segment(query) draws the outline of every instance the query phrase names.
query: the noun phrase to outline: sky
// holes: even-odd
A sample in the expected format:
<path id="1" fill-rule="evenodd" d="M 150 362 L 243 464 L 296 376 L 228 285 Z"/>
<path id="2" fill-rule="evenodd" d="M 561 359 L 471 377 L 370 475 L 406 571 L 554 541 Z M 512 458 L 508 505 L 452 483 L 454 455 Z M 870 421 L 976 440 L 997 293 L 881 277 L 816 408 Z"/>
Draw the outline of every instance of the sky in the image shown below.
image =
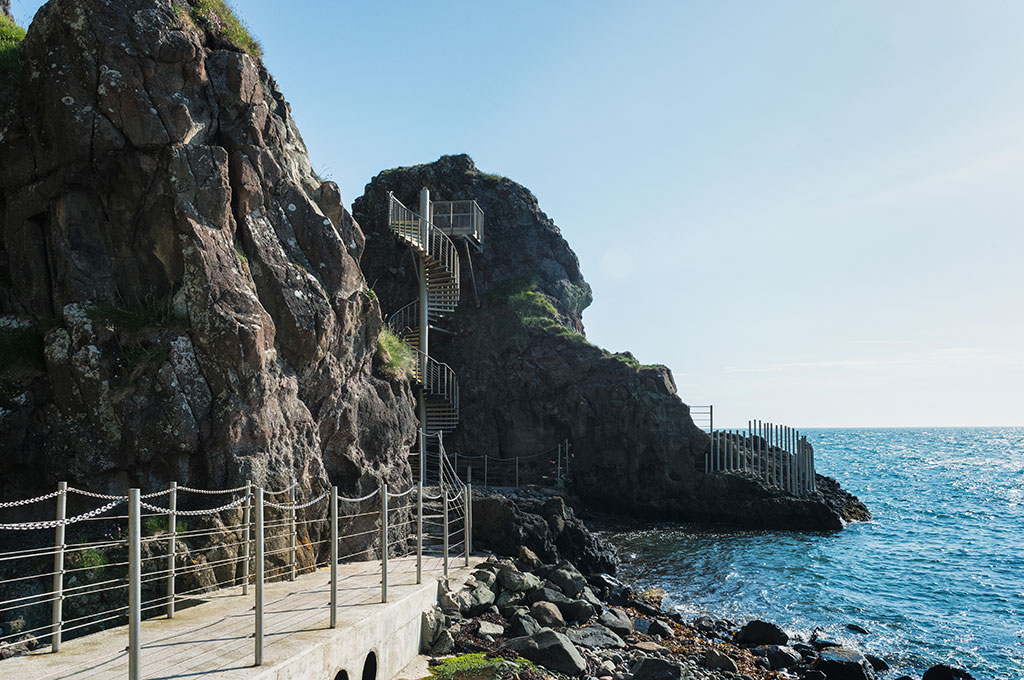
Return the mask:
<path id="1" fill-rule="evenodd" d="M 684 402 L 715 405 L 716 425 L 739 427 L 754 418 L 803 427 L 1024 425 L 1024 71 L 1024 3 L 1015 1 L 869 0 L 731 2 L 682 0 L 615 2 L 338 2 L 238 0 L 234 6 L 263 45 L 265 63 L 285 93 L 318 172 L 337 181 L 349 206 L 372 176 L 385 168 L 429 162 L 449 153 L 469 153 L 482 171 L 504 175 L 530 188 L 578 255 L 595 300 L 583 316 L 590 342 L 671 368 Z M 40 2 L 12 0 L 15 18 L 25 26 Z"/>

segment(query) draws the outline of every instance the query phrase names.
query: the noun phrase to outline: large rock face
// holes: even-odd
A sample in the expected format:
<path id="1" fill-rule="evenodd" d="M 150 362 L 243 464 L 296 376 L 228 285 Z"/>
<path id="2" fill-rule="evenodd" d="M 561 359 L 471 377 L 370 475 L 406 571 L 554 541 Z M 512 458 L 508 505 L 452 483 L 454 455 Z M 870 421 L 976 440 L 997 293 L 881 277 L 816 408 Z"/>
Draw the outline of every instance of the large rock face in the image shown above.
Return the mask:
<path id="1" fill-rule="evenodd" d="M 427 185 L 435 200 L 477 199 L 486 215 L 486 238 L 482 255 L 463 249 L 462 302 L 454 316 L 440 323 L 455 334 L 432 333 L 431 354 L 451 365 L 459 376 L 461 423 L 449 440 L 450 448 L 469 454 L 522 458 L 524 482 L 553 466 L 555 446 L 567 438 L 574 447 L 571 469 L 574 492 L 595 508 L 663 518 L 721 521 L 745 525 L 818 529 L 841 528 L 843 521 L 839 510 L 826 504 L 823 497 L 799 499 L 767 489 L 753 479 L 731 474 L 705 475 L 700 468 L 710 440 L 693 422 L 667 367 L 639 365 L 629 354 L 612 355 L 588 343 L 582 333 L 582 311 L 590 301 L 590 288 L 582 278 L 576 257 L 529 190 L 509 180 L 479 172 L 467 156 L 447 156 L 431 164 L 382 172 L 370 182 L 352 210 L 368 234 L 362 265 L 388 313 L 416 297 L 413 260 L 388 232 L 385 207 L 388 191 L 415 210 L 419 188 Z M 529 457 L 543 450 L 553 450 L 549 458 L 529 464 Z"/>
<path id="2" fill-rule="evenodd" d="M 365 239 L 342 205 L 336 185 L 317 180 L 285 100 L 261 62 L 197 19 L 185 0 L 52 0 L 39 11 L 21 48 L 21 98 L 0 123 L 0 308 L 5 355 L 0 376 L 0 498 L 51 489 L 58 478 L 99 491 L 165 487 L 169 480 L 204 488 L 238 486 L 248 479 L 277 488 L 296 477 L 304 496 L 334 482 L 347 494 L 363 494 L 383 480 L 399 488 L 410 478 L 406 458 L 416 427 L 408 385 L 377 379 L 371 369 L 381 315 L 357 264 Z"/>

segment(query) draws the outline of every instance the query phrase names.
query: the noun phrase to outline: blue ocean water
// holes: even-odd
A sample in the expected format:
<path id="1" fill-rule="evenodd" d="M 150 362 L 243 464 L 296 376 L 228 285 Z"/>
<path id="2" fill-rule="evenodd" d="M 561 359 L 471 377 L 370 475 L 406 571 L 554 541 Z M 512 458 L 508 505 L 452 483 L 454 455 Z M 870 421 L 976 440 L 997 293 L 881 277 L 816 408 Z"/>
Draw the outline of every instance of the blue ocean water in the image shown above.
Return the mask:
<path id="1" fill-rule="evenodd" d="M 818 472 L 835 477 L 869 507 L 875 519 L 827 535 L 786 532 L 702 531 L 682 525 L 608 535 L 624 554 L 623 577 L 646 586 L 661 586 L 669 592 L 669 603 L 690 617 L 705 614 L 742 622 L 755 617 L 775 621 L 791 632 L 809 633 L 818 626 L 830 637 L 883 657 L 893 668 L 888 677 L 906 673 L 919 677 L 932 664 L 943 662 L 969 668 L 977 679 L 1020 680 L 1024 677 L 1024 428 L 833 429 L 807 432 L 815 448 Z M 866 637 L 845 629 L 846 623 L 856 623 L 870 630 Z"/>

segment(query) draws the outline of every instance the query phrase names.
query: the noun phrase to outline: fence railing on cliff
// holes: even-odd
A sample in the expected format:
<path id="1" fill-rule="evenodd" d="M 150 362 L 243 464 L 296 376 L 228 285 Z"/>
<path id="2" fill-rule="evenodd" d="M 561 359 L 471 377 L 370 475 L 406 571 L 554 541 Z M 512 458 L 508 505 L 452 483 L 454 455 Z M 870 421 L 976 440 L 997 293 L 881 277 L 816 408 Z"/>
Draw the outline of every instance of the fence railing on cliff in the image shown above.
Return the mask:
<path id="1" fill-rule="evenodd" d="M 766 484 L 797 496 L 806 496 L 816 491 L 816 475 L 813 449 L 800 431 L 790 427 L 756 420 L 748 421 L 747 429 L 713 429 L 713 406 L 690 406 L 691 417 L 697 425 L 709 433 L 710 443 L 705 453 L 704 470 L 708 473 L 720 471 L 743 472 L 754 475 Z"/>
<path id="2" fill-rule="evenodd" d="M 389 557 L 416 554 L 416 583 L 422 583 L 423 554 L 440 555 L 446 576 L 451 556 L 461 557 L 468 567 L 472 544 L 472 488 L 459 480 L 450 465 L 442 465 L 436 495 L 426 493 L 421 483 L 394 494 L 385 484 L 366 495 L 352 498 L 340 496 L 335 485 L 315 495 L 312 489 L 300 490 L 296 484 L 275 492 L 249 484 L 231 489 L 197 489 L 171 483 L 167 489 L 145 494 L 134 488 L 123 494 L 101 494 L 60 483 L 56 491 L 37 497 L 0 503 L 0 508 L 34 519 L 0 523 L 0 545 L 11 547 L 19 536 L 20 547 L 0 551 L 0 619 L 16 614 L 33 623 L 15 632 L 0 631 L 0 643 L 49 638 L 51 651 L 58 653 L 64 640 L 128 622 L 129 679 L 139 678 L 142 621 L 162 615 L 171 619 L 182 602 L 214 597 L 247 597 L 253 588 L 254 664 L 262 665 L 264 619 L 263 584 L 330 566 L 330 627 L 337 627 L 339 565 L 379 553 L 382 602 L 388 601 Z M 185 510 L 177 505 L 182 496 L 216 498 L 211 507 Z M 49 500 L 56 504 L 50 520 L 34 508 Z"/>

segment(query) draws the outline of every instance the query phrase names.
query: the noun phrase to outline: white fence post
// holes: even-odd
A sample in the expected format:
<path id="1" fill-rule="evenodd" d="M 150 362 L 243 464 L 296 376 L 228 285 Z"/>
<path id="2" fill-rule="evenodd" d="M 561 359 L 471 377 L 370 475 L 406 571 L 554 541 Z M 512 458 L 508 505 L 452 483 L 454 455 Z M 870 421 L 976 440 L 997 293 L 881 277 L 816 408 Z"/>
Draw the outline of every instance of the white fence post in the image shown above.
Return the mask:
<path id="1" fill-rule="evenodd" d="M 64 562 L 65 548 L 65 526 L 62 522 L 66 519 L 67 482 L 62 481 L 58 484 L 57 507 L 56 519 L 60 522 L 56 527 L 55 536 L 54 572 L 53 581 L 54 598 L 51 610 L 52 622 L 51 651 L 55 653 L 59 651 L 61 646 Z"/>
<path id="2" fill-rule="evenodd" d="M 175 611 L 175 600 L 176 596 L 175 587 L 176 555 L 176 523 L 177 481 L 170 482 L 168 526 L 168 553 L 167 568 L 168 574 L 166 586 L 167 600 L 166 612 L 169 619 L 173 619 Z"/>
<path id="3" fill-rule="evenodd" d="M 337 624 L 338 582 L 337 576 L 338 556 L 338 533 L 339 529 L 338 514 L 338 486 L 332 486 L 330 500 L 331 542 L 330 555 L 331 563 L 330 572 L 331 576 L 330 609 L 330 628 L 336 628 Z"/>
<path id="4" fill-rule="evenodd" d="M 243 561 L 242 596 L 248 595 L 248 585 L 250 578 L 250 556 L 252 504 L 252 496 L 251 481 L 247 481 L 245 489 L 246 499 L 243 512 L 244 537 L 243 542 Z"/>
<path id="5" fill-rule="evenodd" d="M 473 514 L 472 510 L 473 506 L 473 501 L 472 484 L 467 484 L 467 503 L 465 512 L 466 518 L 466 530 L 465 537 L 467 544 L 467 567 L 468 565 L 468 557 L 471 553 L 472 549 L 472 528 Z"/>
<path id="6" fill-rule="evenodd" d="M 289 495 L 291 508 L 289 512 L 290 518 L 290 581 L 295 581 L 296 577 L 297 567 L 296 532 L 296 511 L 294 507 L 296 503 L 296 486 L 295 480 L 292 480 L 292 484 Z"/>
<path id="7" fill-rule="evenodd" d="M 263 643 L 264 591 L 264 563 L 265 559 L 264 526 L 264 491 L 261 486 L 255 489 L 255 546 L 256 550 L 255 567 L 255 629 L 254 633 L 255 643 L 255 654 L 254 665 L 261 666 L 263 662 Z"/>
<path id="8" fill-rule="evenodd" d="M 416 584 L 422 583 L 422 567 L 423 545 L 423 484 L 421 480 L 417 486 L 417 509 L 416 532 L 416 549 L 417 553 L 416 576 Z"/>
<path id="9" fill-rule="evenodd" d="M 381 591 L 382 603 L 387 603 L 388 579 L 387 571 L 388 567 L 388 487 L 386 483 L 381 483 L 380 490 L 381 503 L 380 510 L 381 572 L 382 576 L 381 583 Z"/>
<path id="10" fill-rule="evenodd" d="M 128 524 L 129 543 L 128 556 L 128 617 L 129 621 L 128 668 L 129 680 L 141 680 L 141 642 L 140 638 L 141 614 L 141 533 L 140 510 L 140 490 L 132 487 L 129 491 Z"/>
<path id="11" fill-rule="evenodd" d="M 449 549 L 449 524 L 448 499 L 446 490 L 442 484 L 441 489 L 442 511 L 443 547 L 443 576 L 448 577 Z"/>
<path id="12" fill-rule="evenodd" d="M 470 560 L 470 548 L 469 529 L 471 497 L 471 482 L 464 487 L 463 533 L 464 553 L 464 566 L 468 567 Z"/>

